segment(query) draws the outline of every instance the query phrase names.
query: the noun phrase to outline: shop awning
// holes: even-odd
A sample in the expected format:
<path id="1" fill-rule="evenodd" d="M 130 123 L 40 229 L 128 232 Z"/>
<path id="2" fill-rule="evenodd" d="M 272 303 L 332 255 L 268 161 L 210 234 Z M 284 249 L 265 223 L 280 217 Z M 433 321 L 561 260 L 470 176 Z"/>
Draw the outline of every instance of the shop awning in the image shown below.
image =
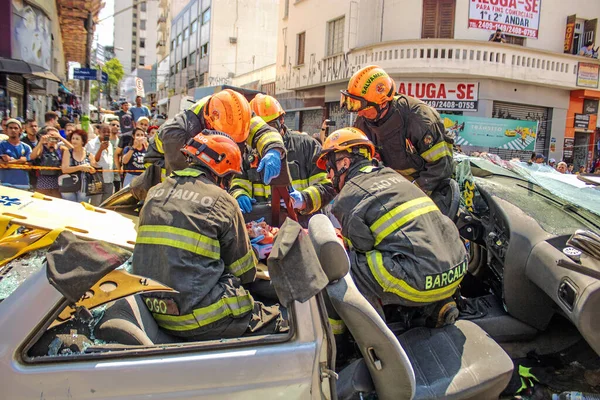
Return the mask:
<path id="1" fill-rule="evenodd" d="M 0 72 L 10 74 L 14 74 L 21 75 L 37 73 L 42 73 L 46 72 L 43 68 L 26 62 L 22 60 L 0 57 Z"/>
<path id="2" fill-rule="evenodd" d="M 46 71 L 42 72 L 34 72 L 30 74 L 25 74 L 23 75 L 25 78 L 32 79 L 32 78 L 45 79 L 53 81 L 60 83 L 62 81 L 56 75 L 49 71 Z"/>
<path id="3" fill-rule="evenodd" d="M 63 85 L 65 84 L 60 83 L 59 86 L 59 91 L 60 91 L 67 94 L 72 95 L 72 93 L 68 88 Z"/>

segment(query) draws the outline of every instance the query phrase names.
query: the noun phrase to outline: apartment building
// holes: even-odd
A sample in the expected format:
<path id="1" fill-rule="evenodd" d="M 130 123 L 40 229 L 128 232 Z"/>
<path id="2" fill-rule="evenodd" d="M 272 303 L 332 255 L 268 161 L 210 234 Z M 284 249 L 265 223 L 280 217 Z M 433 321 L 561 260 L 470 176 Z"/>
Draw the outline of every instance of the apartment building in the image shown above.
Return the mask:
<path id="1" fill-rule="evenodd" d="M 287 125 L 308 132 L 317 132 L 324 117 L 336 120 L 338 126 L 351 124 L 350 115 L 339 109 L 339 94 L 355 71 L 372 63 L 381 66 L 395 79 L 399 91 L 427 101 L 442 113 L 475 117 L 538 121 L 537 139 L 528 151 L 510 148 L 503 149 L 480 147 L 508 158 L 530 154 L 533 149 L 550 157 L 588 166 L 594 157 L 598 119 L 598 74 L 600 67 L 598 60 L 576 55 L 586 41 L 600 43 L 596 39 L 597 19 L 600 14 L 600 2 L 592 0 L 534 0 L 523 2 L 476 0 L 405 0 L 401 1 L 379 0 L 281 0 L 279 10 L 277 76 L 277 96 L 287 110 Z M 505 43 L 488 41 L 498 27 L 504 31 Z"/>
<path id="2" fill-rule="evenodd" d="M 126 74 L 140 67 L 152 66 L 157 60 L 157 54 L 155 46 L 157 41 L 158 32 L 156 24 L 158 18 L 159 2 L 156 0 L 119 0 L 114 2 L 114 44 L 115 54 L 122 64 Z"/>
<path id="3" fill-rule="evenodd" d="M 169 88 L 170 94 L 187 95 L 195 98 L 209 92 L 211 87 L 221 87 L 225 85 L 236 85 L 253 90 L 269 90 L 274 93 L 275 71 L 275 64 L 277 48 L 277 22 L 278 0 L 191 0 L 179 14 L 173 18 L 170 31 L 170 45 Z"/>
<path id="4" fill-rule="evenodd" d="M 178 14 L 187 4 L 190 0 L 159 0 L 158 6 L 159 8 L 157 22 L 157 38 L 156 45 L 157 61 L 159 62 L 165 59 L 170 53 L 170 33 L 172 18 Z"/>

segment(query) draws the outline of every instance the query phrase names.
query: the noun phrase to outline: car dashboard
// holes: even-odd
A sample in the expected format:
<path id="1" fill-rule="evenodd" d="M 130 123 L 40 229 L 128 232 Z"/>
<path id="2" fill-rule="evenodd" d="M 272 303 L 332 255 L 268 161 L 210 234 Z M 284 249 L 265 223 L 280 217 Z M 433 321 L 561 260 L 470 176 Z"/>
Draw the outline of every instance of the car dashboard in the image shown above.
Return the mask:
<path id="1" fill-rule="evenodd" d="M 516 318 L 540 330 L 544 330 L 555 313 L 561 313 L 573 323 L 596 352 L 600 355 L 600 319 L 595 317 L 595 311 L 600 309 L 600 281 L 580 273 L 559 266 L 557 261 L 573 262 L 596 271 L 600 272 L 600 260 L 583 255 L 575 262 L 568 250 L 567 240 L 579 229 L 599 231 L 600 218 L 591 220 L 584 215 L 564 206 L 541 188 L 531 183 L 505 176 L 492 175 L 484 178 L 475 178 L 475 183 L 485 205 L 484 210 L 479 216 L 483 227 L 480 238 L 487 250 L 489 270 L 493 276 L 489 281 L 492 291 L 502 298 L 507 312 Z"/>

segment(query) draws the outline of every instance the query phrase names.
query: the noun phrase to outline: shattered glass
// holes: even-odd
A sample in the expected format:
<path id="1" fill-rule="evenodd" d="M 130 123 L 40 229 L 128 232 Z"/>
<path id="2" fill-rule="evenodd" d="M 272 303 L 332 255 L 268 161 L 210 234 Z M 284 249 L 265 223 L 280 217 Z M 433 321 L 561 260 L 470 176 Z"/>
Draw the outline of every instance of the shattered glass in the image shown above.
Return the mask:
<path id="1" fill-rule="evenodd" d="M 42 268 L 44 263 L 47 250 L 45 249 L 33 251 L 11 261 L 0 269 L 0 301 L 5 299 L 9 296 L 27 279 Z"/>

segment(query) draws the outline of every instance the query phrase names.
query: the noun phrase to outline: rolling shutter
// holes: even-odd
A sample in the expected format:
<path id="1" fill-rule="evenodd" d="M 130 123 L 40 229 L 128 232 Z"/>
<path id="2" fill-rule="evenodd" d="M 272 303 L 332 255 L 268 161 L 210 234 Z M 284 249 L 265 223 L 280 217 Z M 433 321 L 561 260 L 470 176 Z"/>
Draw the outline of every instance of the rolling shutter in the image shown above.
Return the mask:
<path id="1" fill-rule="evenodd" d="M 493 105 L 493 109 L 492 118 L 498 118 L 518 120 L 538 121 L 538 129 L 535 148 L 535 153 L 541 153 L 548 157 L 549 141 L 549 131 L 550 127 L 548 122 L 551 118 L 551 111 L 549 108 L 536 106 L 508 103 L 495 101 Z M 490 149 L 491 153 L 500 155 L 504 159 L 510 159 L 515 157 L 519 157 L 523 160 L 529 160 L 531 153 L 523 151 L 498 149 Z"/>
<path id="2" fill-rule="evenodd" d="M 456 8 L 455 0 L 423 0 L 422 38 L 453 38 L 454 34 L 455 6 Z"/>

